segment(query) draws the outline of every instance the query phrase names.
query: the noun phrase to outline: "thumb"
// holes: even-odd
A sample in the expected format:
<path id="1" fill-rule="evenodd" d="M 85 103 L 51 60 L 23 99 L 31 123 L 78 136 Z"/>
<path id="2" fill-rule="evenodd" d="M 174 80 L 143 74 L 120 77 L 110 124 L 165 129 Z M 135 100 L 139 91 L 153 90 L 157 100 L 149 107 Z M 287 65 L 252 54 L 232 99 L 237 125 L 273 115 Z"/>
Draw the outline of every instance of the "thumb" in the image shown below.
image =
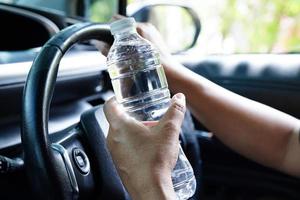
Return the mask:
<path id="1" fill-rule="evenodd" d="M 159 128 L 163 129 L 163 132 L 169 134 L 174 134 L 178 135 L 180 131 L 181 126 L 184 118 L 186 107 L 186 103 L 184 94 L 181 93 L 175 94 L 171 100 L 171 104 L 169 108 L 161 120 L 159 121 L 158 126 Z"/>

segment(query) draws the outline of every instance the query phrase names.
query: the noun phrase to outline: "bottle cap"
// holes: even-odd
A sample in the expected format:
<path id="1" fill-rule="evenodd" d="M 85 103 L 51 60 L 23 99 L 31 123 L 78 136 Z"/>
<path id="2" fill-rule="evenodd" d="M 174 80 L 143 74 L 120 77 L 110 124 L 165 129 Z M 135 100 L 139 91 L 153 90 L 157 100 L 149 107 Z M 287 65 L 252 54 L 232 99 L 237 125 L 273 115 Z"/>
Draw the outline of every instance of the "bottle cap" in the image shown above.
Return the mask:
<path id="1" fill-rule="evenodd" d="M 110 27 L 112 35 L 114 35 L 119 32 L 123 32 L 127 30 L 129 30 L 133 28 L 135 28 L 135 23 L 136 23 L 134 18 L 130 17 L 129 18 L 125 18 L 115 21 L 110 24 Z"/>

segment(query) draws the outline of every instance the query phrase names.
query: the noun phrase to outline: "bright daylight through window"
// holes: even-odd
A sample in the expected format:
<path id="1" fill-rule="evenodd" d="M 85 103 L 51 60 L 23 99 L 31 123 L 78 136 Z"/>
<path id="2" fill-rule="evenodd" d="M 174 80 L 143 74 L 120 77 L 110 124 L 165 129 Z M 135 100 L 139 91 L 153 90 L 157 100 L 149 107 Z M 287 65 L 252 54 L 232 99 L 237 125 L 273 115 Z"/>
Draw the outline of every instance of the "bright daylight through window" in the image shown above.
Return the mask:
<path id="1" fill-rule="evenodd" d="M 190 5 L 198 14 L 200 18 L 202 27 L 199 39 L 196 48 L 197 52 L 203 54 L 221 54 L 244 53 L 291 53 L 300 51 L 300 0 L 209 0 L 191 0 L 182 2 Z M 171 24 L 176 23 L 172 14 L 166 15 L 170 17 L 166 20 Z M 146 0 L 129 0 L 130 3 L 142 3 Z"/>

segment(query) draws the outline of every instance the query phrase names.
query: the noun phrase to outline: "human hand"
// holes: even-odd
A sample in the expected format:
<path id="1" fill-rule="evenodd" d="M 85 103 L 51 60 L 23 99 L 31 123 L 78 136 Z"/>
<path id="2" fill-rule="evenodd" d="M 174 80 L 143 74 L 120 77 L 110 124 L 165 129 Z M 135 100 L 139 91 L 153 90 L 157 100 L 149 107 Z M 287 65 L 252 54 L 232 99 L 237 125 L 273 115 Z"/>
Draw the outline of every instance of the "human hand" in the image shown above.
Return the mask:
<path id="1" fill-rule="evenodd" d="M 183 94 L 176 94 L 171 101 L 171 106 L 161 120 L 157 122 L 141 122 L 137 121 L 126 114 L 115 100 L 111 99 L 105 104 L 104 109 L 107 119 L 110 125 L 107 141 L 107 145 L 122 181 L 130 194 L 133 200 L 156 199 L 175 199 L 176 197 L 172 186 L 171 173 L 177 161 L 179 148 L 179 134 L 181 125 L 184 118 L 185 108 L 185 98 Z"/>

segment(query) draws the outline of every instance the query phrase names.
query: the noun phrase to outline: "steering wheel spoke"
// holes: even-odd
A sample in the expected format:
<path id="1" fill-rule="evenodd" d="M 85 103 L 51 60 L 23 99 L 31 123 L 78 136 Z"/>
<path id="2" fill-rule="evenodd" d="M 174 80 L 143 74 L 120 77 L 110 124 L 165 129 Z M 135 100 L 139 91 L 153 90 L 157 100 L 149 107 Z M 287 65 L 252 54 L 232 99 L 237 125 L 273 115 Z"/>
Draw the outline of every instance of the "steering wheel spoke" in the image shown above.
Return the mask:
<path id="1" fill-rule="evenodd" d="M 56 155 L 56 159 L 60 162 L 62 168 L 64 168 L 67 175 L 67 181 L 71 187 L 72 191 L 72 199 L 78 199 L 80 191 L 80 195 L 81 199 L 87 199 L 92 198 L 94 193 L 93 188 L 96 187 L 94 179 L 93 172 L 91 168 L 90 161 L 86 148 L 83 143 L 85 139 L 83 136 L 80 124 L 76 124 L 72 126 L 56 133 L 50 135 L 51 144 L 51 148 L 55 155 Z"/>
<path id="2" fill-rule="evenodd" d="M 65 168 L 67 175 L 68 173 L 68 178 L 71 186 L 72 188 L 72 199 L 78 199 L 79 193 L 79 189 L 78 185 L 70 158 L 68 154 L 68 151 L 61 145 L 57 143 L 53 143 L 51 146 L 51 147 L 56 153 L 56 155 L 57 159 L 61 159 L 60 163 L 64 163 L 63 164 L 61 167 L 61 168 Z"/>

